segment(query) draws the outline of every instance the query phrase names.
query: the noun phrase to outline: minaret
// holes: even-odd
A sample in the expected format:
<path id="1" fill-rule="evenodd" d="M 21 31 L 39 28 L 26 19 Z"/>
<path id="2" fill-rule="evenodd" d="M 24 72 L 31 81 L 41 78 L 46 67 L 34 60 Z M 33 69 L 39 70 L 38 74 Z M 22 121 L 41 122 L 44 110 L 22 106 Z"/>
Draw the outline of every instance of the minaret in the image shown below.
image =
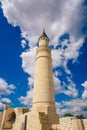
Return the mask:
<path id="1" fill-rule="evenodd" d="M 36 51 L 36 63 L 35 70 L 34 89 L 33 104 L 34 105 L 43 105 L 45 104 L 49 106 L 50 105 L 51 105 L 55 104 L 54 91 L 53 75 L 52 74 L 52 63 L 51 54 L 51 50 L 48 45 L 49 45 L 49 39 L 44 30 L 41 36 L 40 36 L 38 40 L 39 42 L 39 46 Z"/>
<path id="2" fill-rule="evenodd" d="M 35 69 L 34 82 L 34 86 L 33 101 L 33 105 L 32 107 L 33 111 L 43 112 L 48 115 L 48 119 L 51 124 L 54 123 L 58 123 L 58 118 L 56 114 L 55 101 L 54 86 L 52 70 L 52 66 L 51 49 L 49 47 L 49 39 L 46 33 L 45 34 L 45 30 L 43 30 L 43 32 L 41 36 L 40 36 L 38 40 L 39 44 L 39 46 L 36 50 L 36 64 Z"/>

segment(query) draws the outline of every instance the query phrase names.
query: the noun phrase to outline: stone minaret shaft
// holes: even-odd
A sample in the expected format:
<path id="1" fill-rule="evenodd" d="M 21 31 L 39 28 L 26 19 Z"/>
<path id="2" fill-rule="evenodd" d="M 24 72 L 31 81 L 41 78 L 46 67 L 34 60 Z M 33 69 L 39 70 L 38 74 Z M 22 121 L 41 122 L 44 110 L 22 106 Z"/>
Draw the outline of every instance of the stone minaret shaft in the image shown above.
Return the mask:
<path id="1" fill-rule="evenodd" d="M 58 115 L 57 117 L 56 111 L 55 102 L 54 85 L 52 71 L 52 63 L 51 54 L 51 50 L 48 45 L 49 43 L 49 39 L 46 34 L 44 30 L 41 36 L 40 35 L 38 42 L 39 40 L 39 46 L 36 51 L 36 64 L 35 68 L 34 85 L 33 102 L 32 111 L 35 115 L 35 113 L 39 114 L 37 113 L 43 113 L 47 116 L 45 118 L 47 119 L 46 124 L 48 121 L 48 126 L 51 127 L 53 123 L 54 124 L 58 124 L 59 122 Z M 41 119 L 45 117 L 43 116 L 42 116 Z"/>
<path id="2" fill-rule="evenodd" d="M 38 42 L 39 40 L 39 46 L 36 51 L 36 61 L 35 72 L 34 87 L 33 102 L 33 107 L 36 106 L 45 106 L 43 105 L 50 106 L 55 106 L 54 90 L 53 76 L 52 73 L 52 63 L 51 54 L 51 50 L 48 45 L 49 43 L 49 39 L 46 34 L 44 30 L 43 32 L 44 33 L 40 36 Z"/>

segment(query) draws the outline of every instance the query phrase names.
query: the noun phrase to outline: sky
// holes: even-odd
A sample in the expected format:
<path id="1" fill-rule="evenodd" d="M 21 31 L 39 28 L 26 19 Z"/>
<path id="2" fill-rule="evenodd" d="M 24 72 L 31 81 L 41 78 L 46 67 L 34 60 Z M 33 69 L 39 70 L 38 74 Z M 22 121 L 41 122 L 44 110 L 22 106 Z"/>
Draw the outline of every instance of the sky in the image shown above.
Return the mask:
<path id="1" fill-rule="evenodd" d="M 50 40 L 49 46 L 52 50 L 52 58 L 53 74 L 55 90 L 56 109 L 59 116 L 63 116 L 66 113 L 70 113 L 74 115 L 82 114 L 87 118 L 87 1 L 85 0 L 47 0 L 24 0 L 26 1 L 20 0 L 0 0 L 0 111 L 4 110 L 3 109 L 6 103 L 12 107 L 26 107 L 30 108 L 32 105 L 32 99 L 34 83 L 34 77 L 35 59 L 36 49 L 38 45 L 38 38 L 41 34 L 44 27 Z"/>

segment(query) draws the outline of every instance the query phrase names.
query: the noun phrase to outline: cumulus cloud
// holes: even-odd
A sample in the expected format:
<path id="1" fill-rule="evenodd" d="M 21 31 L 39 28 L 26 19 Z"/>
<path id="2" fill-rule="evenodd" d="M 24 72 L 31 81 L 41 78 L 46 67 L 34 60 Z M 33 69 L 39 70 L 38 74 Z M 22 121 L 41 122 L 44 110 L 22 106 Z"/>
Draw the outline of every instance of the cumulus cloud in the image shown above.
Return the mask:
<path id="1" fill-rule="evenodd" d="M 0 109 L 1 111 L 4 107 L 4 104 L 11 104 L 11 100 L 10 99 L 5 97 L 6 96 L 10 95 L 14 93 L 14 89 L 16 88 L 13 84 L 9 84 L 2 78 L 0 78 Z"/>
<path id="2" fill-rule="evenodd" d="M 4 105 L 1 101 L 0 103 L 0 109 L 1 111 L 4 107 Z"/>
<path id="3" fill-rule="evenodd" d="M 78 115 L 83 114 L 87 119 L 87 100 L 85 100 L 77 98 L 78 99 L 73 100 L 75 99 L 73 99 L 69 101 L 63 101 L 60 103 L 56 103 L 56 105 L 57 111 L 60 116 L 62 116 L 67 113 L 70 113 L 74 115 Z"/>
<path id="4" fill-rule="evenodd" d="M 47 0 L 49 1 L 44 0 L 40 1 L 41 0 L 29 0 L 31 1 L 25 0 L 26 1 L 20 0 L 22 1 L 18 0 L 13 1 L 9 0 L 0 0 L 1 1 L 4 14 L 8 20 L 8 22 L 14 25 L 14 26 L 18 25 L 20 26 L 23 33 L 25 32 L 27 34 L 26 37 L 26 38 L 28 37 L 31 42 L 33 37 L 33 39 L 34 41 L 34 37 L 35 37 L 39 35 L 43 28 L 46 28 L 47 32 L 54 43 L 55 42 L 57 41 L 59 36 L 65 32 L 69 32 L 72 36 L 72 38 L 77 39 L 82 36 L 82 29 L 84 24 L 83 21 L 83 15 L 86 20 L 85 14 L 83 13 L 84 9 L 84 6 L 81 6 L 82 2 L 82 0 L 67 0 L 66 2 L 63 0 Z M 72 19 L 73 17 L 73 21 Z"/>
<path id="5" fill-rule="evenodd" d="M 33 49 L 27 51 L 22 53 L 20 57 L 22 58 L 22 67 L 26 73 L 30 73 L 28 74 L 33 75 L 34 73 L 35 60 L 36 48 L 35 46 Z"/>
<path id="6" fill-rule="evenodd" d="M 62 77 L 65 72 L 65 80 L 67 81 L 67 85 L 66 82 L 63 80 L 60 81 L 60 85 L 58 86 L 62 87 L 61 83 L 62 85 L 63 83 L 63 88 L 60 89 L 63 91 L 58 91 L 61 93 L 62 92 L 69 96 L 77 97 L 78 95 L 78 91 L 76 90 L 76 86 L 74 82 L 73 81 L 71 72 L 68 68 L 68 64 L 69 60 L 73 60 L 71 61 L 76 62 L 78 58 L 80 52 L 80 48 L 81 48 L 83 44 L 83 40 L 81 38 L 80 40 L 76 42 L 70 41 L 70 39 L 63 39 L 65 40 L 61 41 L 61 47 L 57 49 L 53 49 L 52 52 L 53 68 L 55 69 L 54 73 L 54 77 L 56 76 L 56 78 L 54 78 L 54 83 L 57 81 L 55 79 L 59 77 L 61 75 Z M 55 68 L 60 68 L 60 70 L 56 70 Z M 67 89 L 67 90 L 65 89 L 66 87 Z M 57 85 L 56 83 L 56 85 L 55 88 Z"/>
<path id="7" fill-rule="evenodd" d="M 16 87 L 12 84 L 8 84 L 4 79 L 0 78 L 0 95 L 5 95 L 3 94 L 7 95 L 11 95 L 9 94 L 13 93 L 13 91 L 15 88 Z"/>
<path id="8" fill-rule="evenodd" d="M 85 81 L 85 82 L 81 84 L 84 88 L 84 93 L 83 91 L 82 97 L 83 99 L 87 99 L 87 81 Z"/>
<path id="9" fill-rule="evenodd" d="M 24 40 L 22 40 L 21 43 L 22 48 L 25 48 L 26 46 L 26 41 Z"/>
<path id="10" fill-rule="evenodd" d="M 31 89 L 27 92 L 26 97 L 22 96 L 18 99 L 21 103 L 22 104 L 27 105 L 25 106 L 30 107 L 32 103 L 33 91 L 33 89 Z"/>
<path id="11" fill-rule="evenodd" d="M 62 89 L 61 87 L 61 83 L 59 79 L 55 76 L 53 74 L 54 83 L 55 89 L 55 93 L 61 93 Z"/>
<path id="12" fill-rule="evenodd" d="M 76 97 L 78 96 L 78 90 L 76 89 L 76 85 L 73 81 L 72 74 L 68 67 L 68 64 L 69 60 L 73 60 L 71 61 L 76 62 L 78 58 L 80 53 L 80 49 L 83 45 L 83 39 L 78 39 L 80 40 L 76 42 L 72 41 L 69 37 L 69 39 L 65 39 L 61 40 L 58 46 L 61 46 L 57 49 L 53 49 L 52 52 L 52 56 L 53 64 L 54 72 L 54 76 L 56 76 L 56 78 L 60 78 L 59 77 L 64 75 L 65 72 L 65 78 L 62 80 L 60 80 L 60 86 L 59 84 L 57 85 L 57 83 L 55 87 L 58 86 L 59 85 L 61 89 L 62 90 L 58 92 L 61 93 L 63 93 L 69 96 Z M 55 78 L 54 80 L 54 84 L 56 82 Z M 57 70 L 54 68 L 59 68 L 58 70 Z M 66 82 L 67 80 L 67 84 Z"/>
<path id="13" fill-rule="evenodd" d="M 11 100 L 8 98 L 2 98 L 0 101 L 3 103 L 7 103 L 7 104 L 11 103 Z"/>
<path id="14" fill-rule="evenodd" d="M 4 105 L 7 104 L 11 105 L 9 104 L 11 104 L 11 100 L 9 98 L 5 98 L 1 97 L 0 102 L 0 110 L 3 110 L 4 109 Z"/>

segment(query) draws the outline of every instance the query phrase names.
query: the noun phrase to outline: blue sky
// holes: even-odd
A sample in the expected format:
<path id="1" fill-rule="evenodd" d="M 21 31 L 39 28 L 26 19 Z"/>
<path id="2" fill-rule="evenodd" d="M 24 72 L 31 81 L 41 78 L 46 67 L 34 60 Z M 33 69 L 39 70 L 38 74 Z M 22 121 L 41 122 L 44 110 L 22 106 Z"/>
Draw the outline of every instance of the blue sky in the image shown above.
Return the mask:
<path id="1" fill-rule="evenodd" d="M 9 25 L 6 19 L 3 15 L 3 13 L 1 9 L 0 10 L 0 60 L 1 58 L 0 67 L 0 78 L 2 78 L 6 81 L 4 82 L 8 82 L 8 84 L 14 84 L 16 87 L 15 92 L 11 95 L 5 95 L 1 96 L 1 98 L 4 97 L 2 98 L 6 97 L 10 97 L 13 103 L 20 95 L 24 95 L 24 93 L 27 89 L 27 79 L 28 75 L 25 73 L 24 72 L 21 66 L 22 62 L 20 57 L 19 56 L 23 50 L 21 47 L 20 42 L 21 40 L 20 29 L 19 27 L 15 27 L 15 29 L 10 23 Z M 20 106 L 20 104 L 14 103 L 16 104 L 12 104 L 12 106 L 16 106 L 14 105 Z"/>
<path id="2" fill-rule="evenodd" d="M 73 114 L 84 114 L 87 118 L 87 19 L 86 8 L 87 4 L 85 0 L 83 2 L 80 0 L 73 2 L 72 0 L 68 0 L 65 3 L 63 0 L 59 1 L 55 0 L 54 4 L 53 0 L 46 2 L 45 0 L 41 2 L 37 0 L 37 4 L 35 4 L 35 0 L 32 2 L 27 0 L 21 2 L 18 0 L 13 1 L 7 0 L 3 1 L 1 0 L 0 13 L 0 110 L 4 110 L 3 109 L 4 104 L 8 104 L 12 107 L 30 107 L 32 102 L 33 88 L 34 81 L 33 81 L 35 61 L 35 51 L 37 44 L 38 38 L 42 32 L 44 26 L 48 35 L 50 39 L 50 47 L 52 48 L 53 70 L 54 83 L 55 87 L 55 91 L 56 95 L 55 95 L 57 111 L 60 116 L 65 114 L 65 113 L 69 112 Z M 38 8 L 39 3 L 41 7 Z M 72 7 L 70 6 L 72 3 Z M 45 11 L 44 9 L 45 6 Z"/>

